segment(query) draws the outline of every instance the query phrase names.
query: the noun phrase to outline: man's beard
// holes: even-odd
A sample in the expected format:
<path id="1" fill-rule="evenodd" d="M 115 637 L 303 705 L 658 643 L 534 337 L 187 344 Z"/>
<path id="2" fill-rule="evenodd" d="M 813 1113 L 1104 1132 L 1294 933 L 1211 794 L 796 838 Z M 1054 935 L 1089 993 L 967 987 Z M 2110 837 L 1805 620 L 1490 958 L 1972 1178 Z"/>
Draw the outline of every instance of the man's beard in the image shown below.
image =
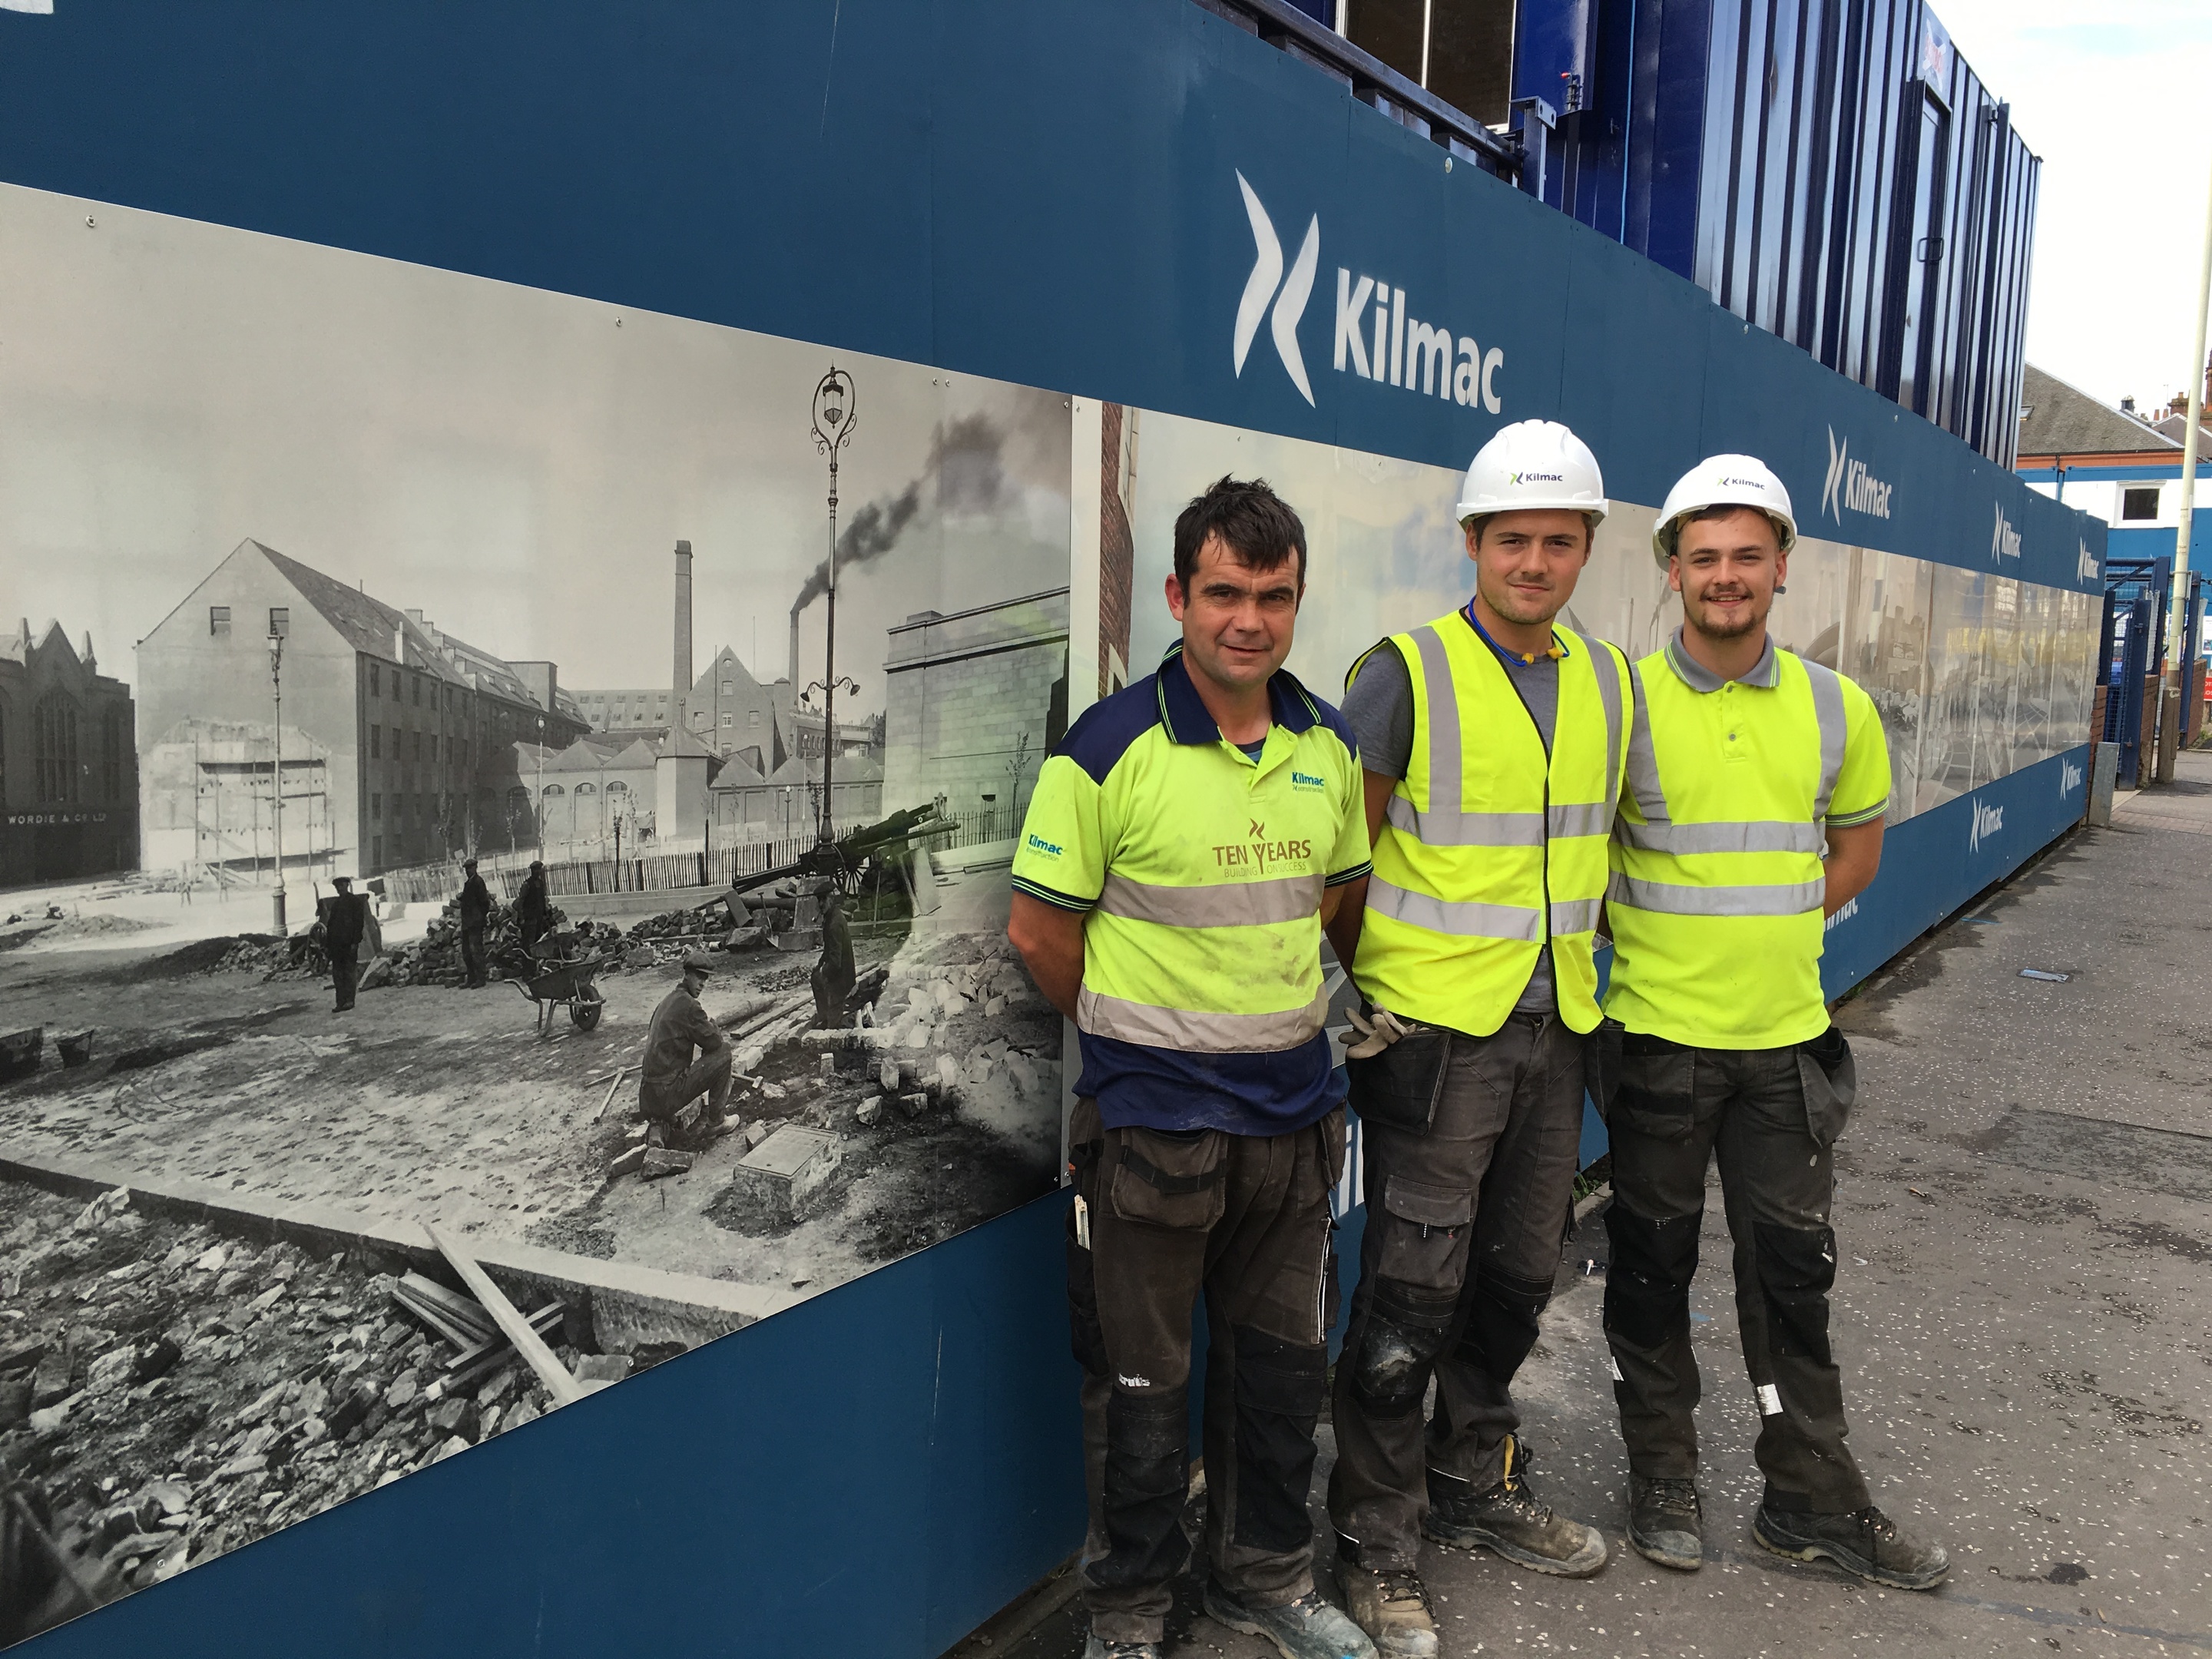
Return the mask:
<path id="1" fill-rule="evenodd" d="M 1699 632 L 1714 638 L 1736 638 L 1764 624 L 1766 616 L 1766 610 L 1754 611 L 1747 602 L 1733 618 L 1713 614 L 1716 608 L 1701 598 L 1697 603 L 1693 624 Z"/>
<path id="2" fill-rule="evenodd" d="M 1532 626 L 1551 622 L 1563 607 L 1556 602 L 1557 589 L 1548 588 L 1533 593 L 1503 584 L 1498 590 L 1483 592 L 1484 599 L 1499 617 L 1518 626 Z"/>

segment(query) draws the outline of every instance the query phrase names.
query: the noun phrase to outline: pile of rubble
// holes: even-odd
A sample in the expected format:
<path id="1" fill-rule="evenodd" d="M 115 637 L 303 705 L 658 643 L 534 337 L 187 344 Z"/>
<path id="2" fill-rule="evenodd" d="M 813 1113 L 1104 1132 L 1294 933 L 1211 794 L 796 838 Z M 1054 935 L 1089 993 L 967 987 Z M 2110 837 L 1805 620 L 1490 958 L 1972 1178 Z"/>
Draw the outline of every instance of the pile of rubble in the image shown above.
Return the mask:
<path id="1" fill-rule="evenodd" d="M 283 978 L 327 979 L 331 970 L 327 953 L 306 933 L 287 937 L 240 935 L 228 951 L 206 970 L 211 972 L 246 972 L 257 974 L 265 981 Z"/>
<path id="2" fill-rule="evenodd" d="M 288 1243 L 258 1249 L 196 1224 L 138 1215 L 120 1190 L 86 1205 L 11 1183 L 0 1206 L 12 1218 L 0 1247 L 0 1468 L 101 1601 L 159 1580 L 535 1418 L 549 1407 L 549 1392 L 470 1299 L 414 1274 L 398 1279 L 340 1254 L 321 1258 Z M 587 1385 L 628 1373 L 630 1357 L 582 1354 L 565 1341 L 558 1304 L 531 1316 L 560 1361 Z M 570 1318 L 568 1336 L 588 1329 Z"/>

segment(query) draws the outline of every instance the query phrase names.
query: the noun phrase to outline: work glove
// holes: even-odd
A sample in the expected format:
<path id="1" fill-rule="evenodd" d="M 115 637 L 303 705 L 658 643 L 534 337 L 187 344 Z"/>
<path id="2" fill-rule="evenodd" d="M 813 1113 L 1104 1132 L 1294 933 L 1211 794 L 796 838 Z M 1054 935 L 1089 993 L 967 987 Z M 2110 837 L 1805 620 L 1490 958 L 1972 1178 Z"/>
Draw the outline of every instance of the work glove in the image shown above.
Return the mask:
<path id="1" fill-rule="evenodd" d="M 1347 1044 L 1346 1059 L 1367 1059 L 1379 1054 L 1393 1043 L 1410 1034 L 1410 1028 L 1383 1008 L 1375 1007 L 1370 1019 L 1356 1010 L 1346 1011 L 1359 1036 L 1350 1032 L 1340 1033 L 1340 1040 Z"/>

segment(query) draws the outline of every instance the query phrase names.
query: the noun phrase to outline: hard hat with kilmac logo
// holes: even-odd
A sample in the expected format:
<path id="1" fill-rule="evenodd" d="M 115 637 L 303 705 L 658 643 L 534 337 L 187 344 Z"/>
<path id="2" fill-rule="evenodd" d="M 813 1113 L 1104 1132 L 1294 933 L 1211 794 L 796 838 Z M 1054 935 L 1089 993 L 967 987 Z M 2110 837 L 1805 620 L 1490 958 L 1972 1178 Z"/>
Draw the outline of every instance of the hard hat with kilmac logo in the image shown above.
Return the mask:
<path id="1" fill-rule="evenodd" d="M 1688 515 L 1715 507 L 1743 506 L 1764 512 L 1776 526 L 1783 554 L 1790 551 L 1796 538 L 1796 524 L 1788 490 L 1765 463 L 1746 454 L 1722 454 L 1705 459 L 1679 479 L 1668 493 L 1653 531 L 1654 556 L 1662 570 L 1674 551 L 1680 522 Z"/>
<path id="2" fill-rule="evenodd" d="M 1528 419 L 1504 427 L 1476 453 L 1466 475 L 1455 515 L 1462 526 L 1472 519 L 1509 511 L 1553 509 L 1576 511 L 1601 520 L 1609 509 L 1601 471 L 1592 451 L 1563 423 Z"/>

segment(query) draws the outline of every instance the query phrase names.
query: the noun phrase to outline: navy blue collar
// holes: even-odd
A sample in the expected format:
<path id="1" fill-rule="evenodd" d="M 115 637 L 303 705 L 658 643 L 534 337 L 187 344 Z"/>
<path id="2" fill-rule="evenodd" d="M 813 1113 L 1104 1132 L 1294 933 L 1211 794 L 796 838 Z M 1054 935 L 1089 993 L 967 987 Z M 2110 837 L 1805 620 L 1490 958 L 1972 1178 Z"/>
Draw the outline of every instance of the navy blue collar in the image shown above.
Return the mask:
<path id="1" fill-rule="evenodd" d="M 1471 598 L 1459 612 L 1481 640 L 1498 656 L 1506 662 L 1522 666 L 1532 666 L 1538 659 L 1507 649 L 1492 638 L 1479 621 Z M 1548 655 L 1557 661 L 1572 654 L 1555 627 L 1552 631 L 1553 648 L 1549 653 L 1539 653 L 1539 657 Z"/>
<path id="2" fill-rule="evenodd" d="M 1160 719 L 1171 741 L 1182 744 L 1212 744 L 1223 740 L 1219 728 L 1200 697 L 1182 659 L 1183 647 L 1179 639 L 1169 648 L 1156 675 Z M 1320 711 L 1300 682 L 1286 670 L 1279 669 L 1271 677 L 1267 685 L 1272 721 L 1296 736 L 1320 723 Z"/>

